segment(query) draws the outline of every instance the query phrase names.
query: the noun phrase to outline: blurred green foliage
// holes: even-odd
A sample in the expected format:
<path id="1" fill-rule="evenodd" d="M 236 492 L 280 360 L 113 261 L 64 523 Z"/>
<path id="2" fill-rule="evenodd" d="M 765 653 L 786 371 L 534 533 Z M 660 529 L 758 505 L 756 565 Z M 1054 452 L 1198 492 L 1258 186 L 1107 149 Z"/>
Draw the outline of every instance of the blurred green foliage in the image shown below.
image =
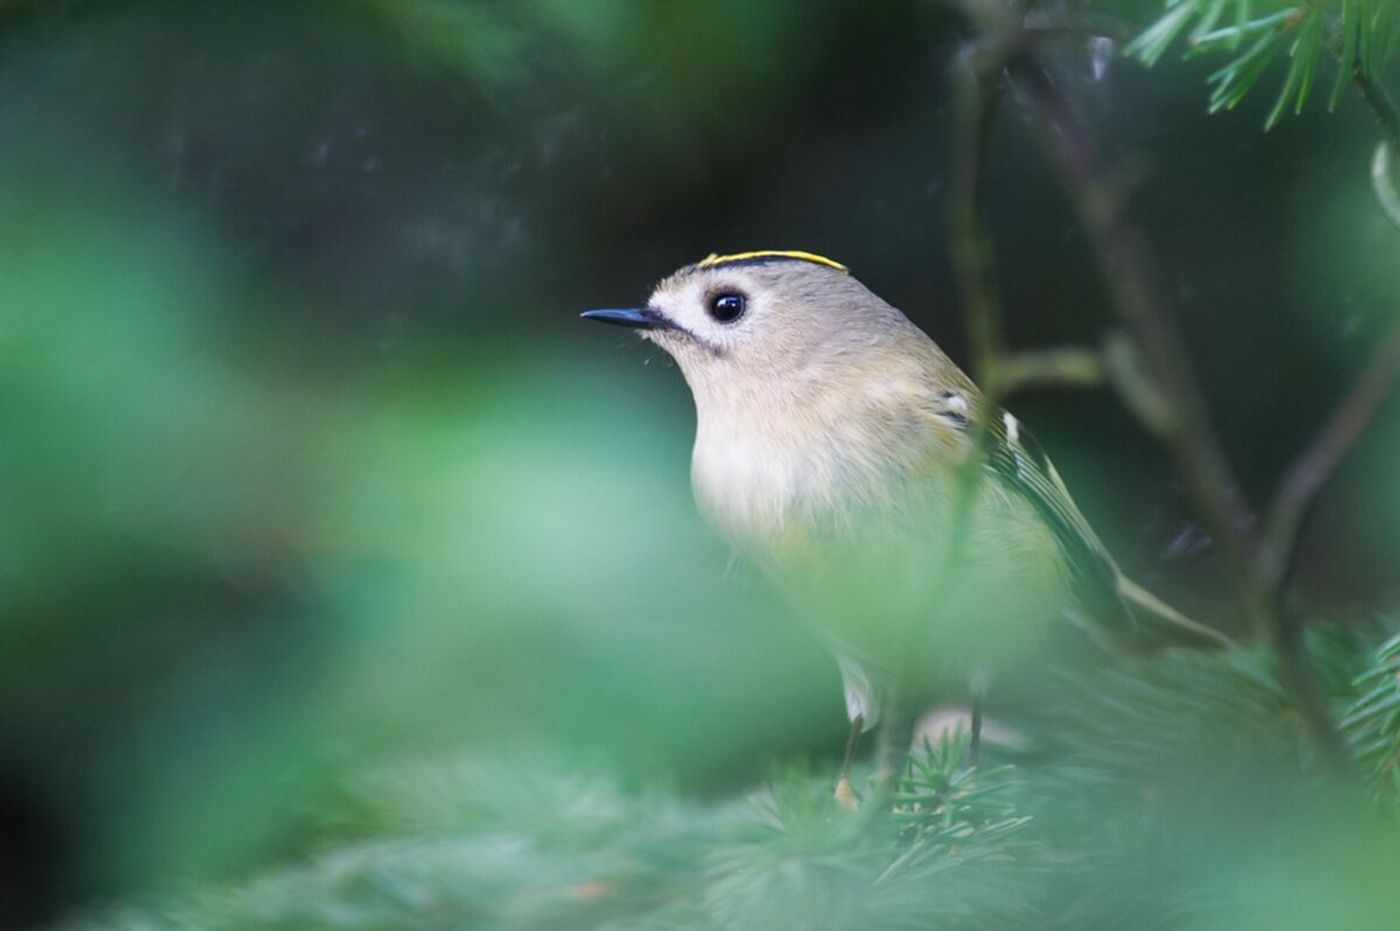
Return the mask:
<path id="1" fill-rule="evenodd" d="M 1392 817 L 1324 791 L 1265 663 L 1176 655 L 1062 677 L 1033 661 L 997 684 L 992 713 L 1027 734 L 1027 747 L 970 773 L 955 741 L 934 745 L 893 813 L 874 801 L 848 818 L 827 797 L 844 727 L 836 672 L 818 646 L 699 524 L 686 485 L 690 406 L 676 371 L 631 339 L 578 326 L 578 309 L 635 301 L 658 276 L 715 248 L 802 247 L 833 253 L 962 356 L 943 239 L 947 71 L 960 29 L 938 3 L 804 4 L 422 0 L 241 3 L 0 2 L 0 799 L 0 926 L 60 919 L 93 928 L 714 927 L 1372 927 L 1394 914 Z M 1206 120 L 1199 62 L 1146 73 L 1116 61 L 1099 77 L 1091 51 L 1067 42 L 1060 66 L 1115 151 L 1146 150 L 1157 160 L 1137 207 L 1159 244 L 1173 301 L 1250 488 L 1258 496 L 1344 386 L 1392 309 L 1395 234 L 1373 209 L 1363 170 L 1373 130 L 1345 99 L 1319 145 L 1318 113 L 1259 135 L 1260 114 Z M 1016 398 L 1110 545 L 1138 575 L 1228 627 L 1213 559 L 1154 447 L 1107 396 Z M 1348 625 L 1316 643 L 1339 707 L 1354 703 L 1357 746 L 1393 730 L 1374 618 L 1394 607 L 1400 500 L 1391 474 L 1400 428 L 1390 410 L 1328 497 L 1303 550 L 1300 602 Z M 1065 207 L 1008 122 L 989 171 L 1010 334 L 1018 344 L 1093 343 L 1108 316 Z M 1142 25 L 1152 5 L 1123 5 Z"/>
<path id="2" fill-rule="evenodd" d="M 1044 724 L 1065 746 L 1050 760 L 966 769 L 964 732 L 916 752 L 891 810 L 875 795 L 853 814 L 836 809 L 828 775 L 799 769 L 775 773 L 768 786 L 743 799 L 704 807 L 659 790 L 626 791 L 600 770 L 541 750 L 402 764 L 355 780 L 338 806 L 343 841 L 315 860 L 232 888 L 186 896 L 161 906 L 63 926 L 90 931 L 181 928 L 753 928 L 1243 928 L 1385 928 L 1400 907 L 1390 868 L 1399 854 L 1390 822 L 1296 774 L 1297 736 L 1278 688 L 1253 670 L 1185 652 L 1063 686 Z M 1170 709 L 1166 727 L 1114 744 L 1118 726 L 1158 724 L 1138 711 L 1144 702 Z"/>
<path id="3" fill-rule="evenodd" d="M 95 702 L 104 725 L 97 754 L 123 804 L 93 811 L 93 838 L 129 879 L 178 866 L 191 876 L 225 867 L 277 837 L 306 783 L 323 784 L 347 761 L 441 744 L 513 736 L 527 720 L 576 746 L 631 740 L 659 760 L 736 752 L 723 726 L 754 701 L 764 661 L 726 645 L 725 630 L 750 622 L 775 659 L 783 650 L 781 630 L 750 620 L 754 609 L 713 585 L 726 558 L 696 525 L 683 482 L 665 482 L 667 447 L 683 448 L 685 435 L 597 369 L 550 354 L 506 364 L 468 346 L 414 352 L 385 384 L 329 387 L 317 378 L 261 370 L 261 353 L 215 323 L 238 291 L 199 251 L 199 234 L 92 198 L 82 213 L 23 208 L 28 195 L 14 194 L 5 213 L 4 242 L 27 260 L 2 286 L 5 305 L 30 309 L 5 338 L 7 480 L 24 495 L 11 498 L 4 517 L 14 551 L 4 578 L 7 704 L 29 741 L 72 739 L 37 709 Z M 259 772 L 295 783 L 270 794 Z M 675 560 L 661 567 L 635 554 L 650 551 Z M 769 731 L 786 718 L 779 699 Z M 697 709 L 693 690 L 715 692 Z"/>

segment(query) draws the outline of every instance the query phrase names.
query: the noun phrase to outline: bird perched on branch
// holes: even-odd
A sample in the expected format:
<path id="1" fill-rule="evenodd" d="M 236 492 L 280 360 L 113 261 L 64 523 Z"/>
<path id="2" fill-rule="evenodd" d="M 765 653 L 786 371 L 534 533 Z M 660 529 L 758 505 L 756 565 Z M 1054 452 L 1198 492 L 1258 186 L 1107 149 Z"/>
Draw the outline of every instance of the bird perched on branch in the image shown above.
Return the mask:
<path id="1" fill-rule="evenodd" d="M 1126 579 L 1074 503 L 1049 459 L 1015 417 L 986 403 L 975 385 L 925 333 L 831 259 L 805 252 L 774 250 L 710 256 L 665 278 L 641 308 L 589 310 L 585 318 L 632 327 L 675 358 L 693 394 L 698 418 L 691 477 L 697 504 L 710 523 L 763 571 L 832 649 L 840 667 L 852 730 L 838 795 L 852 791 L 846 778 L 857 736 L 885 720 L 886 753 L 907 750 L 907 712 L 929 683 L 1033 656 L 1047 622 L 1065 614 L 1102 636 L 1132 639 L 1143 616 L 1164 622 L 1189 638 L 1228 644 L 1221 634 L 1195 624 Z"/>

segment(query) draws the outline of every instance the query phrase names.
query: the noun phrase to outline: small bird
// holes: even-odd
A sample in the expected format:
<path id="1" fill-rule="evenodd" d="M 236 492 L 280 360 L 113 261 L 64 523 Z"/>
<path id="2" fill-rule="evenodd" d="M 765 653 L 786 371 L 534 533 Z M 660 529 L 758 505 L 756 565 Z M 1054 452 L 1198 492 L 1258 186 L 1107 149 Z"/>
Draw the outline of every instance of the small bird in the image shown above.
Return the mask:
<path id="1" fill-rule="evenodd" d="M 930 683 L 1033 656 L 1043 628 L 1057 616 L 1067 615 L 1089 629 L 1134 636 L 1141 610 L 1201 641 L 1228 645 L 1223 635 L 1192 622 L 1127 579 L 1081 514 L 1049 459 L 1014 415 L 988 405 L 972 381 L 926 334 L 832 259 L 803 251 L 769 250 L 710 256 L 665 278 L 640 308 L 589 310 L 583 317 L 634 328 L 674 357 L 693 394 L 698 419 L 690 474 L 698 508 L 719 533 L 762 571 L 834 652 L 841 673 L 851 731 L 837 797 L 851 798 L 848 772 L 858 736 L 886 718 L 885 756 L 907 750 L 908 707 Z M 975 483 L 963 480 L 980 437 L 985 451 Z M 970 499 L 959 512 L 959 489 L 971 486 Z M 981 713 L 974 692 L 974 750 Z"/>

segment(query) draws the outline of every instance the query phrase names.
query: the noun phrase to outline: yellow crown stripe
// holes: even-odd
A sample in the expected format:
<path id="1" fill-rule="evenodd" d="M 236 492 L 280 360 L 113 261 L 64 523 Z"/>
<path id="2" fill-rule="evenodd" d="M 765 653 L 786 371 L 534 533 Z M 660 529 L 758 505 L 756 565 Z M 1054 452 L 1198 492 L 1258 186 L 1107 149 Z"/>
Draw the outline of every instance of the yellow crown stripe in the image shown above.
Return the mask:
<path id="1" fill-rule="evenodd" d="M 849 269 L 844 265 L 832 259 L 809 252 L 796 250 L 760 250 L 726 255 L 712 254 L 696 264 L 700 269 L 733 262 L 769 259 L 790 259 L 810 262 L 823 265 L 848 273 Z"/>

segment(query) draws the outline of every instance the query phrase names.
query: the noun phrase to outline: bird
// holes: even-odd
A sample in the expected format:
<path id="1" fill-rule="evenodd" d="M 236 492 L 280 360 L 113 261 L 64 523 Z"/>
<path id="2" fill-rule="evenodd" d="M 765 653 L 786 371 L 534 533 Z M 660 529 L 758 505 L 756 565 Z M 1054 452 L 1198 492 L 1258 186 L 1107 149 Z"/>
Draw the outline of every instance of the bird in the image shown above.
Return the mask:
<path id="1" fill-rule="evenodd" d="M 989 670 L 1035 656 L 1047 627 L 1063 616 L 1096 639 L 1136 639 L 1146 618 L 1174 629 L 1182 638 L 1227 647 L 1229 638 L 1188 618 L 1127 578 L 1088 523 L 1045 452 L 1015 415 L 992 404 L 932 338 L 833 259 L 800 249 L 711 254 L 664 277 L 641 307 L 594 309 L 583 318 L 632 328 L 673 357 L 690 389 L 697 414 L 690 483 L 702 517 L 744 558 L 756 565 L 834 654 L 842 680 L 850 734 L 836 794 L 844 806 L 855 797 L 848 776 L 859 736 L 883 724 L 879 768 L 887 779 L 908 746 L 911 704 L 930 683 L 961 675 L 973 682 L 972 752 L 979 739 L 980 699 Z"/>

